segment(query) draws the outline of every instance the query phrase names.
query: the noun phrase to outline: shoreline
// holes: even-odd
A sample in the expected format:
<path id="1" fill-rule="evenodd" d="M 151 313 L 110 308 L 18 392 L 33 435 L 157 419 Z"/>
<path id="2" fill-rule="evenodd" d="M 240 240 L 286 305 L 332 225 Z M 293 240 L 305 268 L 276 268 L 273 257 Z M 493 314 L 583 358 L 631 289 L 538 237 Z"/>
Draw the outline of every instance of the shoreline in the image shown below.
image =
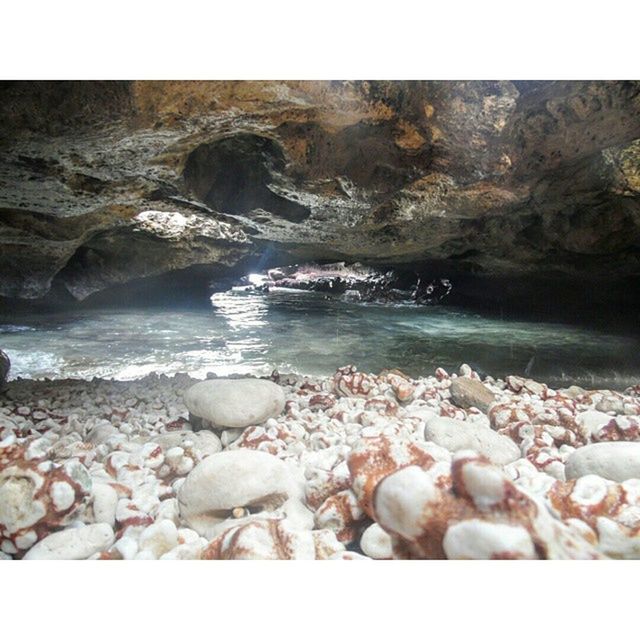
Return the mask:
<path id="1" fill-rule="evenodd" d="M 571 387 L 561 390 L 518 376 L 482 379 L 466 364 L 455 374 L 437 368 L 434 376 L 412 379 L 396 369 L 369 375 L 344 366 L 332 376 L 273 375 L 269 379 L 239 375 L 233 379 L 260 381 L 283 393 L 283 408 L 278 414 L 242 427 L 197 430 L 185 402 L 184 391 L 201 381 L 186 374 L 151 374 L 133 381 L 98 379 L 10 380 L 0 398 L 0 491 L 8 505 L 0 516 L 0 558 L 75 556 L 94 559 L 181 559 L 208 558 L 349 559 L 502 557 L 525 558 L 640 558 L 640 474 L 615 461 L 616 447 L 640 447 L 640 386 L 622 392 Z M 235 497 L 211 530 L 187 512 L 179 496 L 191 485 L 208 496 L 251 485 L 250 477 L 275 460 L 288 482 L 268 494 L 285 497 L 277 504 L 263 496 Z M 194 470 L 207 460 L 223 461 L 230 454 L 242 457 L 241 471 L 213 491 Z M 601 450 L 609 446 L 598 476 L 575 452 Z M 240 403 L 245 408 L 259 403 L 252 393 Z"/>

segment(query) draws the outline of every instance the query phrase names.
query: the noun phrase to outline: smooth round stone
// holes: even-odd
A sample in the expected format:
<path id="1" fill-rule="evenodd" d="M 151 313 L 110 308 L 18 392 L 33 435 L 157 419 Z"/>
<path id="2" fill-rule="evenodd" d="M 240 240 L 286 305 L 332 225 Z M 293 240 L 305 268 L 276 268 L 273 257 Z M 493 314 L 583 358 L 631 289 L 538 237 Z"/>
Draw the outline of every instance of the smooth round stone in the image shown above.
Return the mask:
<path id="1" fill-rule="evenodd" d="M 360 546 L 366 556 L 377 559 L 391 559 L 393 556 L 391 536 L 378 524 L 373 522 L 362 534 L 360 542 Z"/>
<path id="2" fill-rule="evenodd" d="M 86 559 L 98 552 L 105 550 L 114 543 L 115 537 L 112 527 L 105 523 L 88 525 L 80 528 L 71 528 L 51 534 L 32 547 L 23 558 L 27 560 L 67 560 Z"/>
<path id="3" fill-rule="evenodd" d="M 189 526 L 202 535 L 210 539 L 224 528 L 222 523 L 241 524 L 235 513 L 243 515 L 259 513 L 264 514 L 282 508 L 288 517 L 302 516 L 302 484 L 294 475 L 290 466 L 275 456 L 264 452 L 246 449 L 237 449 L 214 454 L 201 461 L 189 474 L 177 493 L 180 516 Z"/>
<path id="4" fill-rule="evenodd" d="M 201 381 L 189 388 L 184 395 L 184 401 L 190 413 L 220 428 L 243 428 L 264 423 L 269 418 L 276 417 L 282 413 L 285 403 L 284 393 L 281 387 L 271 381 L 256 379 L 217 379 Z"/>
<path id="5" fill-rule="evenodd" d="M 618 482 L 622 482 L 633 478 L 640 479 L 640 442 L 603 442 L 584 446 L 571 453 L 566 462 L 565 473 L 568 480 L 582 477 L 588 475 L 597 475 L 603 478 Z"/>
<path id="6" fill-rule="evenodd" d="M 462 421 L 444 417 L 436 417 L 429 421 L 425 428 L 425 439 L 447 449 L 452 452 L 468 449 L 485 456 L 494 464 L 503 465 L 511 463 L 521 457 L 520 449 L 509 437 L 498 434 L 488 427 L 475 423 Z"/>

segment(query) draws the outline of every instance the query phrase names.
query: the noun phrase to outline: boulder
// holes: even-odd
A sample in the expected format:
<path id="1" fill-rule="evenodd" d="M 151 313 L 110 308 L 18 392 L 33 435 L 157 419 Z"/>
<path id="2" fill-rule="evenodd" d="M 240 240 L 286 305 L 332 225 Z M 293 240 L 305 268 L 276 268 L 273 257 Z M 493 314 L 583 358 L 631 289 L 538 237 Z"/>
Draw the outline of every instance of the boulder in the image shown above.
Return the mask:
<path id="1" fill-rule="evenodd" d="M 463 450 L 471 450 L 485 456 L 494 464 L 505 465 L 517 460 L 521 455 L 520 449 L 509 437 L 501 435 L 486 427 L 476 423 L 466 422 L 444 417 L 435 417 L 427 423 L 425 429 L 425 439 L 445 448 L 452 452 Z"/>
<path id="2" fill-rule="evenodd" d="M 190 413 L 212 426 L 218 428 L 234 428 L 239 429 L 254 425 L 258 425 L 270 418 L 277 417 L 284 409 L 285 399 L 283 389 L 271 381 L 258 379 L 214 379 L 196 383 L 185 392 L 184 401 Z"/>
<path id="3" fill-rule="evenodd" d="M 191 471 L 178 491 L 178 499 L 181 518 L 193 529 L 209 540 L 231 526 L 236 526 L 256 515 L 262 517 L 278 511 L 303 526 L 312 527 L 313 515 L 302 504 L 303 487 L 301 479 L 296 478 L 291 467 L 277 457 L 261 451 L 239 449 L 218 453 L 207 457 Z"/>
<path id="4" fill-rule="evenodd" d="M 568 480 L 574 479 L 593 474 L 617 482 L 623 482 L 633 478 L 640 479 L 640 442 L 603 442 L 587 445 L 578 449 L 569 456 L 566 462 L 565 473 Z"/>
<path id="5" fill-rule="evenodd" d="M 465 377 L 459 377 L 452 380 L 450 390 L 452 403 L 463 409 L 467 409 L 471 407 L 475 407 L 486 414 L 489 407 L 496 399 L 495 395 L 484 385 L 480 381 Z"/>

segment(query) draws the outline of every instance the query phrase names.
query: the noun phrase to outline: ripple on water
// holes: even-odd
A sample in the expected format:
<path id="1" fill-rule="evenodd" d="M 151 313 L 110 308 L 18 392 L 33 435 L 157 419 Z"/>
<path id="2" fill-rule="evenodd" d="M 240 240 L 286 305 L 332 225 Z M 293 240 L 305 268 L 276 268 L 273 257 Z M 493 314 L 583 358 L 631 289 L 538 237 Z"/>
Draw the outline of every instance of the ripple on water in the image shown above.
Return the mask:
<path id="1" fill-rule="evenodd" d="M 241 374 L 267 375 L 273 369 L 320 375 L 332 374 L 338 366 L 353 362 L 363 371 L 377 371 L 386 367 L 398 367 L 415 376 L 432 374 L 438 365 L 454 371 L 463 361 L 492 376 L 523 373 L 558 386 L 570 385 L 624 387 L 636 382 L 640 366 L 640 344 L 636 337 L 608 334 L 579 327 L 550 323 L 518 322 L 491 318 L 446 307 L 417 307 L 409 304 L 389 305 L 361 303 L 309 292 L 273 291 L 266 295 L 237 289 L 213 295 L 211 309 L 155 309 L 101 310 L 10 318 L 0 328 L 2 347 L 12 360 L 11 377 L 112 377 L 123 380 L 139 378 L 153 371 L 170 375 L 183 371 L 202 378 L 210 371 L 220 375 Z"/>

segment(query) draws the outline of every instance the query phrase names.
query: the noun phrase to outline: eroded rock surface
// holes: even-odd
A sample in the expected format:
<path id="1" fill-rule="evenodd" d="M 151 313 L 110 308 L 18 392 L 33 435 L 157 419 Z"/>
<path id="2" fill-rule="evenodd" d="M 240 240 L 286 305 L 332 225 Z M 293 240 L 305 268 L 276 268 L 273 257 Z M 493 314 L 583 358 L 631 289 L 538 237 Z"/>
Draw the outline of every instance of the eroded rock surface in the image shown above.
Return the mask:
<path id="1" fill-rule="evenodd" d="M 373 261 L 386 264 L 426 262 L 495 275 L 532 275 L 548 273 L 609 280 L 639 275 L 640 209 L 640 83 L 636 82 L 204 82 L 8 82 L 0 84 L 0 296 L 39 299 L 53 287 L 80 299 L 116 284 L 204 265 L 211 279 L 260 256 L 262 267 L 296 261 L 319 260 Z"/>

